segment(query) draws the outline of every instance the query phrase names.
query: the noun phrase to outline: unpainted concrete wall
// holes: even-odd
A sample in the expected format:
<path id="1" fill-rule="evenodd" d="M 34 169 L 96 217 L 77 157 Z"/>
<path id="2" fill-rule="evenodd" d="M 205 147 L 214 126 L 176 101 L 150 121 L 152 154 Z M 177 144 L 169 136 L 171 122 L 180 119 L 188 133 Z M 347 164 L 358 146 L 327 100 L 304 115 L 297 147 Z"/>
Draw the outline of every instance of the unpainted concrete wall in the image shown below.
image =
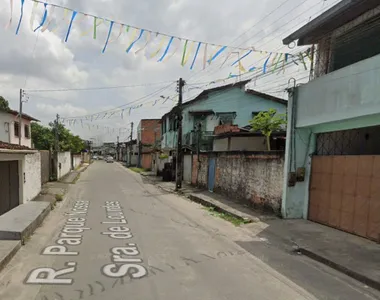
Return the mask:
<path id="1" fill-rule="evenodd" d="M 208 187 L 208 156 L 213 154 L 216 158 L 216 166 L 214 192 L 223 194 L 240 201 L 245 204 L 260 208 L 268 209 L 279 215 L 281 208 L 282 187 L 283 181 L 284 157 L 283 153 L 274 153 L 244 152 L 242 153 L 232 152 L 230 153 L 213 153 L 200 155 L 201 167 L 197 168 L 197 156 L 193 157 L 193 170 L 192 183 L 197 184 L 196 180 L 198 177 L 198 186 L 204 187 Z"/>
<path id="2" fill-rule="evenodd" d="M 50 152 L 47 150 L 42 150 L 44 151 L 40 151 L 41 163 L 41 179 L 42 185 L 50 180 L 51 164 L 51 159 Z"/>
<path id="3" fill-rule="evenodd" d="M 91 158 L 89 153 L 85 152 L 83 152 L 82 155 L 82 163 L 90 163 L 90 158 Z"/>
<path id="4" fill-rule="evenodd" d="M 41 191 L 41 184 L 42 186 L 41 177 L 41 153 L 35 153 L 33 154 L 29 154 L 25 155 L 24 170 L 24 174 L 23 198 L 23 203 L 29 202 L 35 198 Z"/>
<path id="5" fill-rule="evenodd" d="M 80 155 L 74 155 L 73 158 L 73 168 L 75 169 L 81 165 L 82 163 L 82 156 Z"/>
<path id="6" fill-rule="evenodd" d="M 58 168 L 57 172 L 58 176 L 58 179 L 62 179 L 61 178 L 69 173 L 71 169 L 71 153 L 69 152 L 59 152 L 58 155 Z"/>

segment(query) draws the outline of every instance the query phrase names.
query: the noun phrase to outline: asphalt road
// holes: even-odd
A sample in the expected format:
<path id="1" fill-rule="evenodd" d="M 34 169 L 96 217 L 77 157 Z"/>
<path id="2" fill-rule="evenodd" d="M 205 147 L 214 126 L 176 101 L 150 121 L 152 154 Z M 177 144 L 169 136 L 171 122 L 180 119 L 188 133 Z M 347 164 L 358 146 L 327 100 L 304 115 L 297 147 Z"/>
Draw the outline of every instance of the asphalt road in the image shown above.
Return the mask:
<path id="1" fill-rule="evenodd" d="M 176 195 L 166 193 L 149 184 L 143 182 L 138 174 L 133 173 L 117 163 L 111 164 L 99 161 L 91 165 L 76 184 L 71 186 L 64 202 L 60 203 L 0 275 L 0 300 L 78 300 L 83 299 L 132 300 L 215 300 L 282 299 L 286 300 L 307 299 L 379 299 L 378 293 L 347 277 L 302 256 L 298 256 L 275 244 L 259 238 L 255 234 L 254 223 L 240 228 L 210 214 L 200 206 Z"/>

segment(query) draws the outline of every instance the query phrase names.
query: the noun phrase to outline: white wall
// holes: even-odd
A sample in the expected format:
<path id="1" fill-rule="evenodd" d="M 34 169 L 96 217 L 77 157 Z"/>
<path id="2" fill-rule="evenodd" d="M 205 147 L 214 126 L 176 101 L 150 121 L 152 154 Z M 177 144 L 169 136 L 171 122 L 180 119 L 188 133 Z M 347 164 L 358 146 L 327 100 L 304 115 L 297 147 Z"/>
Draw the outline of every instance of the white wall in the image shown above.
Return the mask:
<path id="1" fill-rule="evenodd" d="M 265 143 L 265 137 L 248 136 L 246 137 L 230 137 L 230 147 L 228 144 L 228 138 L 214 139 L 213 146 L 213 151 L 255 151 L 267 151 L 266 141 Z"/>
<path id="2" fill-rule="evenodd" d="M 25 178 L 23 190 L 24 190 L 23 195 L 23 203 L 29 202 L 35 198 L 41 191 L 41 157 L 39 152 L 34 154 L 29 154 L 25 155 L 24 162 L 24 168 Z"/>
<path id="3" fill-rule="evenodd" d="M 214 139 L 213 144 L 213 151 L 228 151 L 228 138 L 223 138 L 219 139 Z"/>
<path id="4" fill-rule="evenodd" d="M 82 162 L 82 158 L 81 155 L 74 155 L 73 158 L 73 165 L 74 169 L 75 169 L 80 166 Z"/>
<path id="5" fill-rule="evenodd" d="M 58 179 L 62 179 L 61 178 L 69 173 L 71 169 L 71 153 L 69 152 L 59 152 L 58 154 L 58 168 L 57 172 L 58 176 Z M 60 169 L 59 167 L 60 165 L 61 167 Z"/>
<path id="6" fill-rule="evenodd" d="M 8 143 L 10 142 L 9 135 L 10 134 L 9 132 L 12 120 L 12 115 L 9 114 L 5 112 L 0 111 L 0 141 L 2 141 Z"/>
<path id="7" fill-rule="evenodd" d="M 267 149 L 266 143 L 265 141 L 265 137 L 260 137 L 252 136 L 250 137 L 231 137 L 231 140 L 230 147 L 229 151 L 266 151 Z"/>

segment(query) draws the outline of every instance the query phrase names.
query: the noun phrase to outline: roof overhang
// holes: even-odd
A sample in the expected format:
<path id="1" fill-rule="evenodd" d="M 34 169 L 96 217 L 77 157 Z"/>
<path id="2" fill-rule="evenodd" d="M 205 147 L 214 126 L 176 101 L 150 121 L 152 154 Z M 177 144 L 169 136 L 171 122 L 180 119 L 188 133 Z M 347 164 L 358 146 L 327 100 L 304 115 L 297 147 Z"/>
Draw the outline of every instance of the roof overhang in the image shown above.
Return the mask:
<path id="1" fill-rule="evenodd" d="M 343 0 L 332 7 L 287 37 L 283 41 L 283 45 L 288 45 L 297 40 L 298 40 L 298 46 L 308 45 L 316 43 L 325 35 L 334 30 L 355 19 L 364 13 L 379 6 L 380 4 L 379 0 Z"/>
<path id="2" fill-rule="evenodd" d="M 34 154 L 40 152 L 37 150 L 30 149 L 28 150 L 18 150 L 8 149 L 0 148 L 0 154 L 24 154 L 22 155 L 30 154 Z"/>
<path id="3" fill-rule="evenodd" d="M 202 116 L 215 114 L 213 110 L 202 110 L 200 111 L 189 111 L 189 114 L 195 116 Z"/>

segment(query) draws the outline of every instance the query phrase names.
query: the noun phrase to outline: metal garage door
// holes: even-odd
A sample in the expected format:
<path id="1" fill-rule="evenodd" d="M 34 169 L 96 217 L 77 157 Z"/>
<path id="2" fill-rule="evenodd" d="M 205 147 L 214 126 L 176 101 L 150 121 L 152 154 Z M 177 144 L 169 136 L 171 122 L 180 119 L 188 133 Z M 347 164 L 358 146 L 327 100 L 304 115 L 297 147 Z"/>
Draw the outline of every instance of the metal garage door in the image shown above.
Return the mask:
<path id="1" fill-rule="evenodd" d="M 0 161 L 0 215 L 5 213 L 19 205 L 19 182 L 18 165 L 18 161 Z"/>
<path id="2" fill-rule="evenodd" d="M 309 199 L 309 219 L 316 222 L 320 223 L 376 241 L 380 241 L 380 145 L 379 126 L 320 134 L 317 137 L 317 147 L 315 155 L 312 159 L 312 163 Z"/>

